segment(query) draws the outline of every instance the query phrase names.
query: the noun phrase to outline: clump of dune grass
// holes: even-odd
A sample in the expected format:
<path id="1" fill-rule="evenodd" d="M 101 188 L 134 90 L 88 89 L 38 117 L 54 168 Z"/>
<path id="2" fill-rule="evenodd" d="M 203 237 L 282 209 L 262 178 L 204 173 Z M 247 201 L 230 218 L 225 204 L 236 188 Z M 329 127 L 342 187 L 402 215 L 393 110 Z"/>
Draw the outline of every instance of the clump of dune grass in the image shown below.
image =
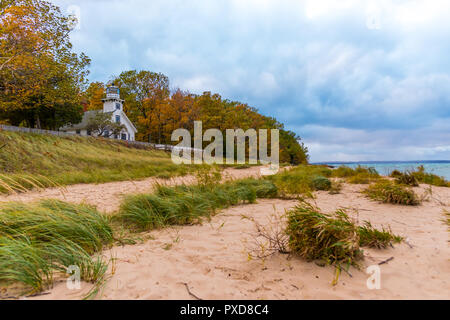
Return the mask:
<path id="1" fill-rule="evenodd" d="M 404 173 L 398 170 L 393 170 L 390 174 L 389 176 L 393 178 L 397 178 L 402 176 L 403 174 Z"/>
<path id="2" fill-rule="evenodd" d="M 379 179 L 380 177 L 379 173 L 373 168 L 360 166 L 354 169 L 346 166 L 341 166 L 333 171 L 333 176 L 340 178 L 345 178 L 348 183 L 355 184 L 368 184 Z"/>
<path id="3" fill-rule="evenodd" d="M 275 184 L 279 191 L 280 196 L 284 198 L 295 198 L 300 195 L 305 196 L 312 196 L 312 192 L 320 190 L 330 190 L 331 186 L 331 182 L 329 179 L 332 174 L 332 170 L 323 166 L 314 166 L 300 165 L 289 170 L 285 170 L 277 174 L 267 178 Z"/>
<path id="4" fill-rule="evenodd" d="M 138 230 L 148 230 L 165 227 L 169 225 L 184 225 L 195 224 L 201 222 L 203 218 L 210 218 L 217 210 L 242 203 L 254 203 L 257 198 L 274 198 L 277 194 L 277 189 L 270 181 L 249 179 L 238 181 L 234 181 L 223 184 L 212 185 L 210 184 L 201 184 L 189 186 L 185 185 L 170 187 L 160 185 L 156 187 L 156 192 L 152 194 L 145 194 L 133 195 L 126 198 L 122 204 L 116 219 L 128 227 L 132 227 Z"/>
<path id="5" fill-rule="evenodd" d="M 15 237 L 28 236 L 33 242 L 49 242 L 56 238 L 63 238 L 79 245 L 85 250 L 91 253 L 95 252 L 101 249 L 105 243 L 111 243 L 113 240 L 113 232 L 107 218 L 99 213 L 95 208 L 85 205 L 77 205 L 55 200 L 44 200 L 37 204 L 9 203 L 0 206 L 0 236 Z"/>
<path id="6" fill-rule="evenodd" d="M 404 239 L 395 235 L 388 229 L 377 230 L 367 220 L 361 227 L 351 220 L 344 209 L 339 209 L 333 214 L 326 214 L 321 212 L 320 209 L 306 202 L 302 202 L 287 213 L 287 224 L 286 233 L 288 237 L 289 248 L 291 252 L 309 261 L 319 260 L 328 265 L 334 265 L 336 268 L 336 276 L 332 284 L 337 283 L 341 270 L 348 270 L 349 266 L 360 267 L 360 262 L 363 258 L 363 252 L 361 247 L 368 247 L 380 249 L 393 245 L 391 244 L 400 242 Z"/>
<path id="7" fill-rule="evenodd" d="M 333 195 L 340 194 L 342 190 L 343 186 L 342 182 L 337 180 L 332 180 L 331 183 L 331 187 L 329 191 L 330 194 Z"/>
<path id="8" fill-rule="evenodd" d="M 292 210 L 288 212 L 287 227 L 286 231 L 289 237 L 289 248 L 293 253 L 310 261 L 317 260 L 322 260 L 330 265 L 334 264 L 337 265 L 344 264 L 357 266 L 360 259 L 362 259 L 362 251 L 360 250 L 358 228 L 350 219 L 344 210 L 338 210 L 333 216 L 322 213 L 319 209 L 307 203 L 302 202 Z"/>
<path id="9" fill-rule="evenodd" d="M 449 229 L 449 233 L 450 231 L 450 212 L 445 210 L 444 211 L 445 219 L 442 221 L 449 227 L 448 231 Z"/>
<path id="10" fill-rule="evenodd" d="M 382 227 L 382 230 L 375 229 L 369 221 L 365 221 L 363 226 L 359 227 L 358 231 L 360 238 L 360 245 L 363 247 L 368 247 L 372 248 L 383 249 L 388 247 L 395 243 L 400 243 L 404 240 L 403 237 L 398 236 L 392 233 L 391 229 Z"/>
<path id="11" fill-rule="evenodd" d="M 431 185 L 442 187 L 450 187 L 450 181 L 448 181 L 443 177 L 430 173 L 425 171 L 423 164 L 414 170 L 409 170 L 404 172 L 398 171 L 400 170 L 395 170 L 391 172 L 390 177 L 395 178 L 399 183 L 413 186 L 417 186 L 421 183 Z"/>
<path id="12" fill-rule="evenodd" d="M 347 166 L 340 166 L 332 171 L 332 175 L 335 177 L 341 178 L 345 178 L 350 177 L 355 175 L 355 170 Z"/>
<path id="13" fill-rule="evenodd" d="M 383 180 L 371 185 L 365 190 L 362 192 L 368 197 L 373 200 L 379 201 L 385 203 L 389 203 L 394 204 L 415 206 L 420 204 L 421 202 L 420 198 L 416 195 L 414 191 L 408 187 L 404 185 L 398 184 L 392 181 L 388 180 Z"/>
<path id="14" fill-rule="evenodd" d="M 250 178 L 245 179 L 234 181 L 233 184 L 239 187 L 245 188 L 249 188 L 255 191 L 256 198 L 261 198 L 265 199 L 276 198 L 278 197 L 278 188 L 269 180 L 261 180 Z"/>
<path id="15" fill-rule="evenodd" d="M 312 178 L 311 183 L 312 188 L 315 190 L 327 191 L 331 189 L 332 184 L 330 180 L 328 178 L 321 176 L 316 176 Z"/>
<path id="16" fill-rule="evenodd" d="M 410 173 L 418 182 L 431 185 L 443 187 L 450 187 L 450 181 L 448 181 L 444 178 L 434 174 L 426 172 L 424 167 L 423 165 L 418 167 L 415 171 L 410 172 Z"/>
<path id="17" fill-rule="evenodd" d="M 407 171 L 403 173 L 399 172 L 396 173 L 396 172 L 391 173 L 391 177 L 395 177 L 395 181 L 399 184 L 408 185 L 408 186 L 417 187 L 419 186 L 419 183 L 417 179 L 413 173 L 408 171 Z"/>
<path id="18" fill-rule="evenodd" d="M 212 186 L 216 185 L 220 183 L 222 179 L 222 172 L 220 168 L 221 167 L 215 166 L 206 165 L 202 165 L 197 167 L 194 173 L 194 176 L 198 185 L 201 186 L 205 187 Z"/>
<path id="19" fill-rule="evenodd" d="M 93 207 L 82 205 L 76 205 L 54 200 L 48 200 L 33 204 L 11 203 L 0 205 L 0 283 L 6 285 L 21 283 L 24 287 L 24 294 L 33 294 L 44 290 L 53 283 L 55 277 L 65 275 L 70 266 L 77 266 L 80 270 L 80 279 L 89 282 L 98 282 L 105 274 L 108 265 L 101 259 L 93 257 L 94 253 L 99 252 L 103 247 L 112 243 L 113 239 L 113 232 L 108 219 L 96 211 Z"/>

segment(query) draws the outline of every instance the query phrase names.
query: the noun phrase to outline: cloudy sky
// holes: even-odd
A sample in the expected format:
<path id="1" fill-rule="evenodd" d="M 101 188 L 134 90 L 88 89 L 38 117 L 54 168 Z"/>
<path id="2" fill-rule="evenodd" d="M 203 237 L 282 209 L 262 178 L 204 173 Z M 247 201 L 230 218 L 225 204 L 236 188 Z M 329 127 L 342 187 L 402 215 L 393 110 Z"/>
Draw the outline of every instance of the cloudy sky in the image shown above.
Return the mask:
<path id="1" fill-rule="evenodd" d="M 76 51 L 86 53 L 92 60 L 90 81 L 105 81 L 125 70 L 142 69 L 165 73 L 170 79 L 172 88 L 178 87 L 200 94 L 204 91 L 219 92 L 224 98 L 241 101 L 258 108 L 262 113 L 275 117 L 302 137 L 309 148 L 312 161 L 406 160 L 450 160 L 450 0 L 375 0 L 371 1 L 339 0 L 135 0 L 52 0 L 65 11 L 79 14 L 80 24 L 71 36 Z"/>

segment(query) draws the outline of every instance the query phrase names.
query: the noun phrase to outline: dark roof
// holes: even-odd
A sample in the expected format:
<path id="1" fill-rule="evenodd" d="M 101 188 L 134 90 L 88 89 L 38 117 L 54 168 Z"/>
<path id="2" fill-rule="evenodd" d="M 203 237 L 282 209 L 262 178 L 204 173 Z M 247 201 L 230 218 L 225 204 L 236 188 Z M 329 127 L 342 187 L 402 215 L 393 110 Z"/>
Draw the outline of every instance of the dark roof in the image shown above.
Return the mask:
<path id="1" fill-rule="evenodd" d="M 86 111 L 83 115 L 82 121 L 80 123 L 72 125 L 67 125 L 63 127 L 60 129 L 61 131 L 80 130 L 86 129 L 86 128 L 90 121 L 93 117 L 100 112 L 103 112 L 103 110 L 94 110 L 90 111 Z"/>

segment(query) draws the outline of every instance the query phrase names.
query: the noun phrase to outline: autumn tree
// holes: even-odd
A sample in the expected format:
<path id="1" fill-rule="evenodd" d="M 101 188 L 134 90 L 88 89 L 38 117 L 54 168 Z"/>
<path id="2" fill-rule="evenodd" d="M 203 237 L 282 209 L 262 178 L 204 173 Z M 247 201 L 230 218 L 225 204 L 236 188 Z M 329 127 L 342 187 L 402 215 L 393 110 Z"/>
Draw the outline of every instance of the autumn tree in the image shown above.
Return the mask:
<path id="1" fill-rule="evenodd" d="M 26 126 L 55 129 L 67 123 L 75 123 L 81 120 L 80 96 L 85 83 L 88 72 L 86 68 L 91 61 L 83 54 L 77 55 L 72 52 L 72 46 L 69 41 L 69 35 L 72 18 L 64 16 L 59 8 L 47 1 L 41 0 L 17 0 L 13 1 L 2 1 L 0 8 L 0 55 L 1 59 L 0 68 L 0 118 L 7 119 L 10 123 L 17 125 L 25 121 Z"/>
<path id="2" fill-rule="evenodd" d="M 121 96 L 125 101 L 124 109 L 132 122 L 136 123 L 138 128 L 137 140 L 148 141 L 150 136 L 152 142 L 171 144 L 171 136 L 173 131 L 180 128 L 189 129 L 193 140 L 194 134 L 194 121 L 202 121 L 204 131 L 213 128 L 219 129 L 225 137 L 226 129 L 241 129 L 245 131 L 249 129 L 280 129 L 280 158 L 282 162 L 294 164 L 308 163 L 307 149 L 296 134 L 284 129 L 284 125 L 272 117 L 264 116 L 255 108 L 241 102 L 224 99 L 217 93 L 205 92 L 201 96 L 177 89 L 170 93 L 168 79 L 165 75 L 148 71 L 133 71 L 125 71 L 113 81 L 121 88 Z M 268 136 L 269 151 L 270 153 L 271 135 Z M 205 142 L 205 146 L 210 143 Z M 248 144 L 246 150 L 248 154 Z"/>
<path id="3" fill-rule="evenodd" d="M 167 106 L 170 95 L 169 85 L 169 81 L 168 77 L 162 74 L 148 71 L 139 71 L 134 70 L 124 72 L 113 81 L 121 88 L 121 96 L 125 101 L 124 111 L 129 115 L 130 120 L 137 124 L 138 130 L 138 134 L 137 138 L 146 141 L 161 142 L 163 138 L 163 129 L 165 124 L 162 116 L 162 112 Z"/>
<path id="4" fill-rule="evenodd" d="M 102 99 L 104 98 L 105 94 L 105 84 L 101 82 L 91 82 L 84 94 L 84 97 L 86 101 L 87 109 L 88 110 L 99 110 L 103 109 L 103 104 Z"/>

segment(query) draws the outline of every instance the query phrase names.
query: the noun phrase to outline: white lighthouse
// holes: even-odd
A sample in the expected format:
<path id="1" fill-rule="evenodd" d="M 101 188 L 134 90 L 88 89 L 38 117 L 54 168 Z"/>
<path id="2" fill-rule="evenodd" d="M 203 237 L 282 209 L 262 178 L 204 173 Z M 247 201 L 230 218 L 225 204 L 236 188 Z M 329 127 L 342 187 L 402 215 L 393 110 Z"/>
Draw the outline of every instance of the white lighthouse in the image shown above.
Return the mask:
<path id="1" fill-rule="evenodd" d="M 60 129 L 63 131 L 81 135 L 92 135 L 87 128 L 89 122 L 98 112 L 109 113 L 111 114 L 111 121 L 122 124 L 124 128 L 119 134 L 110 136 L 109 132 L 105 132 L 105 136 L 115 139 L 118 139 L 130 141 L 135 141 L 135 135 L 137 132 L 136 128 L 124 112 L 123 107 L 124 101 L 120 97 L 120 89 L 113 83 L 107 85 L 106 94 L 106 98 L 102 99 L 103 103 L 103 110 L 98 110 L 88 111 L 84 113 L 82 122 L 78 124 L 67 126 Z"/>
<path id="2" fill-rule="evenodd" d="M 120 89 L 113 83 L 108 84 L 106 91 L 106 98 L 101 100 L 104 102 L 103 109 L 103 113 L 112 113 L 112 121 L 121 124 L 123 124 L 125 128 L 119 135 L 113 138 L 132 141 L 136 140 L 135 139 L 135 133 L 138 131 L 126 115 L 123 110 L 123 106 L 124 102 L 120 97 Z"/>

